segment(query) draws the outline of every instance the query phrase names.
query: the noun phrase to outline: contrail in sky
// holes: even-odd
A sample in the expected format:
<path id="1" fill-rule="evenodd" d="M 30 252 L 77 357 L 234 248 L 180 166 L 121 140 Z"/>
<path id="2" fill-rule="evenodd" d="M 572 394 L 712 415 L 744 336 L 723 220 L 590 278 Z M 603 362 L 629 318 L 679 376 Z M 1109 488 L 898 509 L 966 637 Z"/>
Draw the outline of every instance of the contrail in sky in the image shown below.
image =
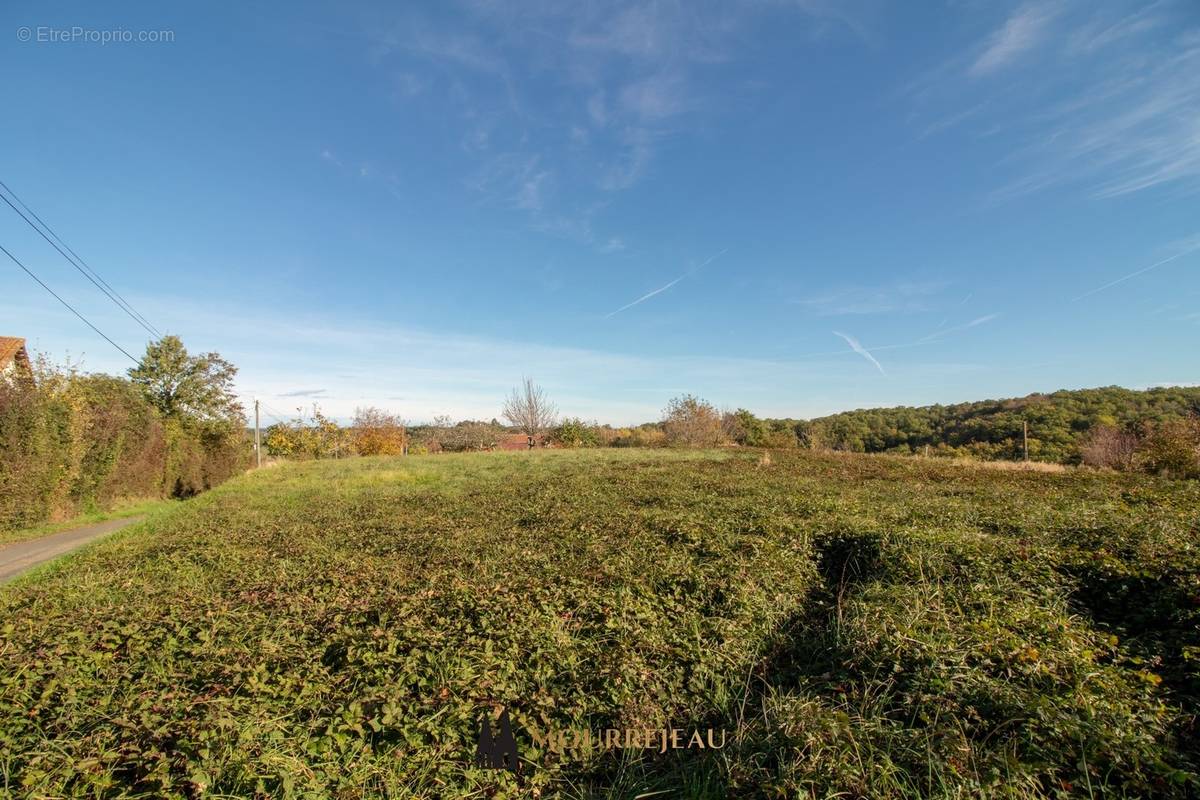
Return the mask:
<path id="1" fill-rule="evenodd" d="M 712 256 L 699 265 L 686 272 L 663 286 L 649 292 L 629 303 L 605 315 L 605 319 L 610 318 L 621 312 L 639 304 L 669 289 L 685 278 L 693 275 L 728 251 L 727 247 Z"/>
<path id="2" fill-rule="evenodd" d="M 946 329 L 940 329 L 931 334 L 912 342 L 881 345 L 874 346 L 869 349 L 871 353 L 880 351 L 925 346 L 935 343 L 948 334 L 968 329 L 986 323 L 999 317 L 999 313 L 993 313 L 974 319 L 967 323 Z M 837 351 L 813 352 L 795 356 L 799 358 L 811 358 L 843 354 L 844 350 Z M 847 341 L 854 337 L 849 337 L 839 332 L 833 332 Z M 944 328 L 945 321 L 941 324 Z"/>
<path id="3" fill-rule="evenodd" d="M 885 370 L 869 351 L 864 348 L 855 337 L 836 331 L 832 332 L 846 341 L 853 351 L 861 355 L 876 367 L 882 375 L 886 376 Z"/>
<path id="4" fill-rule="evenodd" d="M 1105 290 L 1144 273 L 1170 262 L 1178 258 L 1193 252 L 1200 248 L 1200 244 L 1198 244 L 1165 258 L 1150 265 L 1089 291 L 1076 297 L 1072 298 L 1071 302 L 1075 302 Z"/>
<path id="5" fill-rule="evenodd" d="M 976 318 L 967 323 L 955 326 L 945 329 L 940 328 L 933 333 L 924 337 L 917 342 L 923 343 L 942 338 L 952 333 L 966 330 L 993 320 L 999 317 L 1000 313 L 991 313 L 986 315 Z"/>
<path id="6" fill-rule="evenodd" d="M 669 289 L 683 279 L 687 274 L 678 277 L 661 287 L 651 291 L 631 302 L 606 315 L 606 318 L 610 318 L 620 312 L 637 305 L 651 298 L 656 295 Z"/>

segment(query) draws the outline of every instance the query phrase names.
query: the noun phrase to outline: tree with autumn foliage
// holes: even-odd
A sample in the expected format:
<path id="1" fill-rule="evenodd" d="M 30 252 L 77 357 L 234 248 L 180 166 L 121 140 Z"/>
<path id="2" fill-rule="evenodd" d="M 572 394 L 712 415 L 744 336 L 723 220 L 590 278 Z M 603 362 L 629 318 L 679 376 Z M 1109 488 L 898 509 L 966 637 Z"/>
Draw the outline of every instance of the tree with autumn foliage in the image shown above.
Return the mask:
<path id="1" fill-rule="evenodd" d="M 375 407 L 356 408 L 352 429 L 353 446 L 358 455 L 400 455 L 404 453 L 407 439 L 405 421 L 398 416 Z"/>

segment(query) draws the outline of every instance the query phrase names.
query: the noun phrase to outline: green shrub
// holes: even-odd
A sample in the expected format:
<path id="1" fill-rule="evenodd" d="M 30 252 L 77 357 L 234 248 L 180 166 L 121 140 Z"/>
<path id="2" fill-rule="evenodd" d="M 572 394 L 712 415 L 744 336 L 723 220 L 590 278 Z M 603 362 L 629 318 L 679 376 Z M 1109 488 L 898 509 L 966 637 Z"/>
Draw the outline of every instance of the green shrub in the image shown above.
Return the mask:
<path id="1" fill-rule="evenodd" d="M 556 446 L 571 448 L 584 448 L 597 447 L 603 445 L 598 430 L 599 425 L 589 424 L 578 418 L 565 418 L 551 431 L 551 440 Z"/>
<path id="2" fill-rule="evenodd" d="M 631 448 L 654 447 L 667 447 L 667 436 L 659 424 L 649 423 L 633 428 L 623 428 L 616 431 L 611 441 L 611 445 L 615 447 Z"/>
<path id="3" fill-rule="evenodd" d="M 92 510 L 102 510 L 122 499 L 188 496 L 213 486 L 247 467 L 249 451 L 236 425 L 230 421 L 164 418 L 139 387 L 124 379 L 103 375 L 84 375 L 73 370 L 56 368 L 39 358 L 34 382 L 0 378 L 0 528 L 19 528 Z"/>
<path id="4" fill-rule="evenodd" d="M 713 447 L 722 443 L 725 439 L 721 416 L 713 405 L 702 399 L 690 394 L 685 394 L 671 399 L 663 413 L 662 427 L 669 445 L 677 447 Z"/>
<path id="5" fill-rule="evenodd" d="M 1194 417 L 1187 419 L 1167 420 L 1151 426 L 1144 437 L 1138 453 L 1143 467 L 1146 471 L 1181 478 L 1191 478 L 1200 477 L 1200 419 Z"/>

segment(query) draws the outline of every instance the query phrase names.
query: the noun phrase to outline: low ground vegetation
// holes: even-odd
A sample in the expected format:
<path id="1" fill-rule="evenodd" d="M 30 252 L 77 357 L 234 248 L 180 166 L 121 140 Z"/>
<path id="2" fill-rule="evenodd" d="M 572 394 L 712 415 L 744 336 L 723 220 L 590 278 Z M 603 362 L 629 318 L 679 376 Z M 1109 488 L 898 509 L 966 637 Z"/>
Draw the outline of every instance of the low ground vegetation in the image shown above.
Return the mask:
<path id="1" fill-rule="evenodd" d="M 1056 473 L 968 469 L 940 460 L 797 451 L 598 450 L 297 462 L 244 476 L 0 591 L 0 786 L 13 795 L 101 797 L 781 797 L 1196 797 L 1197 699 L 1200 695 L 1200 559 L 1195 546 L 1200 484 L 1127 473 L 1073 470 Z M 552 753 L 533 742 L 532 730 L 665 726 L 725 729 L 729 743 L 719 751 Z M 478 719 L 502 706 L 510 711 L 523 762 L 519 776 L 473 766 Z"/>

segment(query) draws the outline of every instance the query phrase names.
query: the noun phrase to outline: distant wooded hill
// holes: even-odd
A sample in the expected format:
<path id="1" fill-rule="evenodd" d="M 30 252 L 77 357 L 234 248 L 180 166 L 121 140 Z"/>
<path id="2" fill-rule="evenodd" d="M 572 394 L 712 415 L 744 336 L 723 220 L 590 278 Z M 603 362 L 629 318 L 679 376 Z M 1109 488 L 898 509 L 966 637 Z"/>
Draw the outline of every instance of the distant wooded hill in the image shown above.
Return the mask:
<path id="1" fill-rule="evenodd" d="M 1114 386 L 1094 389 L 1060 391 L 1018 398 L 918 407 L 902 407 L 851 411 L 797 423 L 796 432 L 806 445 L 858 452 L 887 452 L 910 453 L 958 454 L 987 459 L 1009 459 L 1022 457 L 1022 422 L 1029 423 L 1029 459 L 1077 464 L 1088 433 L 1099 426 L 1135 431 L 1144 426 L 1200 414 L 1200 387 L 1170 387 L 1138 391 Z"/>

